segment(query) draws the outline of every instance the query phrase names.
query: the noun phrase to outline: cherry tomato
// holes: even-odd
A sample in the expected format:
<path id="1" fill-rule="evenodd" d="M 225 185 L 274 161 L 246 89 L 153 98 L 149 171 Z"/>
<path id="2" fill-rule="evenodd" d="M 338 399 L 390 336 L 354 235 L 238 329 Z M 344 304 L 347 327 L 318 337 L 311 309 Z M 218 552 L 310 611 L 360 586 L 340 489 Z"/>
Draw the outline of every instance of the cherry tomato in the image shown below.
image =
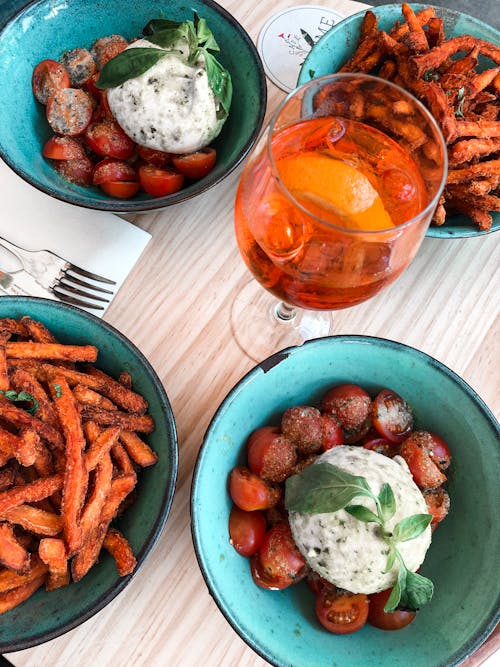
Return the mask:
<path id="1" fill-rule="evenodd" d="M 282 414 L 281 427 L 282 431 L 296 447 L 301 454 L 310 454 L 319 452 L 322 446 L 323 438 L 323 424 L 321 414 L 317 408 L 304 405 L 298 405 L 288 409 Z"/>
<path id="2" fill-rule="evenodd" d="M 172 155 L 166 152 L 139 145 L 137 145 L 137 151 L 140 157 L 146 162 L 151 165 L 161 168 L 167 166 L 172 160 Z"/>
<path id="3" fill-rule="evenodd" d="M 37 64 L 33 71 L 32 78 L 32 90 L 37 100 L 42 104 L 46 104 L 49 98 L 58 90 L 65 88 L 69 88 L 71 85 L 69 74 L 61 63 L 50 59 L 46 59 Z"/>
<path id="4" fill-rule="evenodd" d="M 389 389 L 383 389 L 376 397 L 373 402 L 372 411 L 372 417 L 373 425 L 382 437 L 393 442 L 402 442 L 409 434 L 413 427 L 413 417 L 411 409 L 404 399 L 395 392 Z"/>
<path id="5" fill-rule="evenodd" d="M 175 193 L 182 188 L 184 181 L 183 175 L 171 169 L 160 169 L 150 165 L 141 165 L 139 168 L 139 177 L 141 185 L 145 192 L 155 197 L 160 197 Z"/>
<path id="6" fill-rule="evenodd" d="M 102 90 L 98 98 L 99 102 L 98 105 L 94 111 L 92 118 L 92 123 L 95 123 L 107 120 L 112 120 L 110 121 L 116 122 L 110 108 L 107 96 L 107 90 Z"/>
<path id="7" fill-rule="evenodd" d="M 55 135 L 48 140 L 44 145 L 42 151 L 43 156 L 50 159 L 59 160 L 78 159 L 86 156 L 85 150 L 79 141 L 69 136 L 59 136 Z"/>
<path id="8" fill-rule="evenodd" d="M 57 134 L 76 136 L 84 133 L 90 124 L 93 112 L 93 107 L 94 103 L 89 93 L 81 89 L 71 88 L 65 88 L 56 91 L 47 101 L 46 110 L 46 114 L 47 120 L 53 131 Z"/>
<path id="9" fill-rule="evenodd" d="M 401 444 L 399 453 L 405 460 L 409 468 L 415 482 L 421 489 L 429 489 L 436 488 L 446 481 L 446 477 L 432 460 L 422 443 L 426 438 L 421 437 L 422 432 L 414 432 Z"/>
<path id="10" fill-rule="evenodd" d="M 441 437 L 434 433 L 429 432 L 428 434 L 430 437 L 429 445 L 426 447 L 430 457 L 433 461 L 442 471 L 449 467 L 451 460 L 451 453 L 449 448 L 446 443 Z"/>
<path id="11" fill-rule="evenodd" d="M 136 181 L 136 174 L 134 168 L 125 161 L 112 158 L 105 158 L 96 164 L 93 173 L 93 185 L 99 185 L 106 183 L 121 181 Z"/>
<path id="12" fill-rule="evenodd" d="M 344 440 L 347 444 L 355 442 L 364 436 L 368 431 L 370 427 L 371 399 L 367 392 L 360 385 L 350 384 L 342 384 L 331 388 L 325 395 L 322 402 L 322 407 L 323 411 L 334 417 L 340 424 L 344 432 Z"/>
<path id="13" fill-rule="evenodd" d="M 96 84 L 98 80 L 100 72 L 95 72 L 83 86 L 96 100 L 100 100 L 102 93 L 104 89 L 98 88 Z"/>
<path id="14" fill-rule="evenodd" d="M 250 567 L 253 580 L 255 584 L 262 588 L 269 590 L 281 590 L 291 585 L 294 581 L 288 577 L 281 577 L 273 578 L 267 575 L 260 561 L 258 552 L 250 558 Z"/>
<path id="15" fill-rule="evenodd" d="M 126 39 L 120 35 L 115 34 L 99 38 L 92 46 L 91 53 L 100 71 L 108 61 L 120 53 L 126 48 L 128 44 Z"/>
<path id="16" fill-rule="evenodd" d="M 124 132 L 116 122 L 109 118 L 104 120 L 90 124 L 85 133 L 85 140 L 90 149 L 99 156 L 106 157 L 111 157 L 119 159 L 126 159 L 132 156 L 135 148 L 135 143 Z"/>
<path id="17" fill-rule="evenodd" d="M 207 147 L 190 154 L 173 156 L 172 161 L 175 168 L 187 178 L 196 180 L 204 177 L 211 171 L 215 164 L 216 160 L 216 152 L 214 148 Z"/>
<path id="18" fill-rule="evenodd" d="M 244 511 L 235 506 L 230 511 L 229 522 L 230 543 L 241 556 L 249 557 L 256 553 L 262 543 L 266 530 L 266 519 L 264 515 L 261 511 L 249 512 Z"/>
<path id="19" fill-rule="evenodd" d="M 372 625 L 383 630 L 398 630 L 410 624 L 416 618 L 416 613 L 414 612 L 396 610 L 390 613 L 384 612 L 384 607 L 393 589 L 386 590 L 369 596 L 369 603 L 368 622 Z"/>
<path id="20" fill-rule="evenodd" d="M 59 160 L 55 161 L 53 165 L 58 174 L 69 182 L 82 186 L 90 186 L 92 182 L 93 162 L 86 156 L 75 159 Z"/>
<path id="21" fill-rule="evenodd" d="M 138 191 L 140 187 L 139 183 L 135 181 L 108 181 L 110 182 L 105 182 L 100 185 L 101 189 L 108 195 L 113 197 L 127 199 L 135 195 Z"/>
<path id="22" fill-rule="evenodd" d="M 322 590 L 327 589 L 331 592 L 334 593 L 336 589 L 335 585 L 329 582 L 325 579 L 315 572 L 311 570 L 307 573 L 306 578 L 306 583 L 311 591 L 317 596 Z"/>
<path id="23" fill-rule="evenodd" d="M 335 634 L 348 634 L 356 632 L 365 625 L 368 616 L 369 604 L 367 596 L 363 594 L 355 594 L 343 593 L 341 594 L 323 586 L 316 597 L 316 601 L 315 608 L 318 619 L 325 629 Z"/>
<path id="24" fill-rule="evenodd" d="M 276 505 L 280 498 L 281 494 L 280 488 L 272 485 L 262 479 L 253 473 L 248 468 L 241 466 L 233 468 L 230 474 L 229 485 L 230 494 L 233 501 L 239 508 L 246 511 L 250 511 L 267 509 Z"/>
<path id="25" fill-rule="evenodd" d="M 431 528 L 434 529 L 448 514 L 450 506 L 450 499 L 448 493 L 442 488 L 435 489 L 424 491 L 423 495 L 426 503 L 429 514 L 431 514 L 433 518 L 431 524 Z"/>
<path id="26" fill-rule="evenodd" d="M 247 443 L 248 466 L 250 470 L 265 480 L 272 482 L 282 482 L 291 474 L 297 459 L 295 448 L 287 437 L 283 435 L 278 427 L 267 426 L 258 429 L 251 433 Z"/>
<path id="27" fill-rule="evenodd" d="M 326 451 L 334 447 L 342 445 L 344 442 L 344 437 L 341 425 L 336 419 L 326 414 L 322 414 L 322 450 Z"/>
<path id="28" fill-rule="evenodd" d="M 395 457 L 399 452 L 399 444 L 390 441 L 384 438 L 380 437 L 373 437 L 364 441 L 363 447 L 369 450 L 377 452 L 391 458 Z"/>
<path id="29" fill-rule="evenodd" d="M 287 523 L 279 523 L 269 529 L 266 533 L 258 552 L 259 561 L 266 576 L 272 580 L 289 579 L 290 584 L 300 580 L 306 575 L 306 561 L 298 549 L 293 539 L 290 527 Z"/>

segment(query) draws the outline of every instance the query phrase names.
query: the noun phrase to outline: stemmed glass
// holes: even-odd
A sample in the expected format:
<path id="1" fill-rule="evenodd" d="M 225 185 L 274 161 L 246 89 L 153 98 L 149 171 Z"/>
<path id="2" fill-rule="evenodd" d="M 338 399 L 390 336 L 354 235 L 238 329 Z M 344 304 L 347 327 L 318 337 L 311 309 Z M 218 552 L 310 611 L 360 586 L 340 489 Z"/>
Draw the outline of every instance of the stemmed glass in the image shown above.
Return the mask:
<path id="1" fill-rule="evenodd" d="M 231 312 L 233 332 L 241 348 L 253 359 L 259 361 L 278 349 L 332 333 L 332 311 L 353 306 L 370 298 L 397 278 L 414 257 L 422 241 L 444 186 L 447 167 L 446 145 L 436 121 L 423 105 L 409 93 L 388 81 L 363 74 L 334 74 L 315 79 L 292 92 L 280 105 L 250 157 L 240 179 L 235 206 L 235 230 L 240 253 L 254 277 L 236 296 Z"/>

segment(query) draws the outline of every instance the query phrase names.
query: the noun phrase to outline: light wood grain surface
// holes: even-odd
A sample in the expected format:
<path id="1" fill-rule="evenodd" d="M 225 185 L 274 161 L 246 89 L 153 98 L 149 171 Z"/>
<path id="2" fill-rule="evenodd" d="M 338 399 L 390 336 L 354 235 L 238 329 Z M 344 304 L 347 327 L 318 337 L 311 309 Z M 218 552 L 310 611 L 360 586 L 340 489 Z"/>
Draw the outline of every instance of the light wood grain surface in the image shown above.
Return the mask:
<path id="1" fill-rule="evenodd" d="M 134 217 L 133 222 L 152 233 L 152 241 L 110 307 L 105 319 L 124 333 L 143 351 L 161 377 L 172 404 L 178 426 L 180 466 L 176 495 L 164 533 L 152 553 L 126 589 L 102 611 L 75 630 L 41 646 L 6 656 L 16 667 L 73 666 L 117 667 L 122 665 L 147 666 L 259 667 L 268 664 L 252 651 L 230 627 L 210 597 L 197 565 L 190 534 L 189 496 L 192 472 L 204 432 L 215 410 L 235 382 L 254 365 L 237 347 L 230 328 L 230 306 L 235 293 L 250 278 L 237 251 L 233 229 L 233 203 L 240 169 L 220 185 L 196 199 L 157 213 Z M 436 357 L 469 382 L 498 417 L 500 410 L 498 371 L 500 330 L 498 305 L 500 253 L 497 234 L 464 240 L 426 239 L 413 263 L 396 283 L 366 304 L 335 314 L 335 333 L 382 336 L 411 345 Z M 220 3 L 240 21 L 254 40 L 267 17 L 282 7 L 293 6 L 291 1 L 224 0 Z M 477 667 L 500 646 L 498 631 L 465 665 Z M 268 116 L 285 94 L 269 83 Z M 347 13 L 360 6 L 345 0 L 338 0 L 330 5 Z"/>

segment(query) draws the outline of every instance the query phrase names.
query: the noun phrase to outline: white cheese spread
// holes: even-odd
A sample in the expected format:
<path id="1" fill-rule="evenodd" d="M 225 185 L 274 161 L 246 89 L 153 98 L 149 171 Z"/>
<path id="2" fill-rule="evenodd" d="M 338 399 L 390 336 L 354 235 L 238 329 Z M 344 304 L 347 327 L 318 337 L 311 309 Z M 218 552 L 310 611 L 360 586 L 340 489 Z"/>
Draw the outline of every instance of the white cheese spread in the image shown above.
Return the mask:
<path id="1" fill-rule="evenodd" d="M 164 49 L 168 54 L 140 76 L 128 80 L 119 86 L 108 89 L 107 95 L 110 108 L 117 121 L 127 135 L 140 145 L 163 151 L 182 154 L 194 152 L 207 145 L 220 133 L 224 120 L 217 118 L 219 103 L 209 85 L 203 57 L 193 65 L 189 65 L 183 55 Z M 161 48 L 147 40 L 141 39 L 131 44 L 126 48 Z M 177 50 L 183 50 L 182 45 L 176 45 Z"/>
<path id="2" fill-rule="evenodd" d="M 289 518 L 293 536 L 298 547 L 311 568 L 321 576 L 337 586 L 353 593 L 375 593 L 393 586 L 396 580 L 398 568 L 397 560 L 392 570 L 384 574 L 389 551 L 387 544 L 380 535 L 377 524 L 362 522 L 343 510 L 331 513 L 311 514 L 289 512 Z M 320 456 L 313 465 L 326 462 L 334 465 L 348 473 L 364 477 L 373 493 L 378 495 L 384 483 L 390 483 L 396 502 L 396 512 L 393 518 L 385 523 L 390 532 L 398 522 L 412 514 L 429 513 L 424 498 L 414 482 L 404 459 L 398 456 L 393 459 L 359 446 L 340 446 L 332 449 Z M 421 535 L 414 539 L 396 543 L 408 570 L 416 571 L 423 561 L 431 540 L 431 530 L 429 526 Z M 376 513 L 374 501 L 368 497 L 360 496 L 354 499 L 351 504 L 363 505 Z"/>

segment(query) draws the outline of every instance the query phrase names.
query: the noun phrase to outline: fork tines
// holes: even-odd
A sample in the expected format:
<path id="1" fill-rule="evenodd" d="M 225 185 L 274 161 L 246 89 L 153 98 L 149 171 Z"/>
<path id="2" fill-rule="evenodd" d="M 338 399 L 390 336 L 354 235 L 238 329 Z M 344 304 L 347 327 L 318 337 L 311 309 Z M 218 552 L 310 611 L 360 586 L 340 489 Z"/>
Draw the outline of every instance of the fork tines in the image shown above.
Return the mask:
<path id="1" fill-rule="evenodd" d="M 109 303 L 111 299 L 104 295 L 113 295 L 113 291 L 77 277 L 74 273 L 98 282 L 111 285 L 116 284 L 115 281 L 102 277 L 75 266 L 71 264 L 62 271 L 59 277 L 50 289 L 59 299 L 78 306 L 96 310 L 104 310 L 103 303 Z"/>
<path id="2" fill-rule="evenodd" d="M 79 275 L 83 277 L 89 278 L 95 281 L 115 286 L 116 282 L 108 278 L 103 277 L 99 275 L 86 270 L 73 264 L 68 262 L 65 269 L 64 269 L 63 273 L 67 273 L 68 270 L 75 274 Z"/>

